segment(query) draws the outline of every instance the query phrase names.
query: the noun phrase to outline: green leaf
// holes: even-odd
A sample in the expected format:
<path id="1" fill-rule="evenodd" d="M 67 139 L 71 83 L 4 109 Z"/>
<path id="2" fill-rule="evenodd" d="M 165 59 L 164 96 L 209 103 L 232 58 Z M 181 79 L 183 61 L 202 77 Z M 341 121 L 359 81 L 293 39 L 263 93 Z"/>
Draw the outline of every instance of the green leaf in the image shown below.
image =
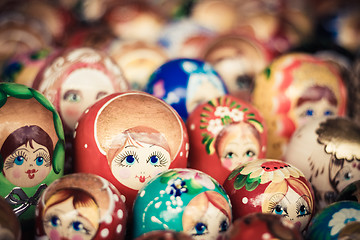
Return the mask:
<path id="1" fill-rule="evenodd" d="M 246 190 L 249 191 L 253 191 L 260 183 L 260 181 L 247 181 L 245 185 Z"/>
<path id="2" fill-rule="evenodd" d="M 54 150 L 53 161 L 53 169 L 56 174 L 58 174 L 62 171 L 64 167 L 65 153 L 65 149 L 64 142 L 60 140 L 59 140 L 56 145 Z"/>
<path id="3" fill-rule="evenodd" d="M 21 84 L 11 83 L 1 83 L 0 85 L 0 89 L 10 96 L 22 99 L 29 99 L 33 97 L 33 95 L 29 87 L 26 86 Z"/>
<path id="4" fill-rule="evenodd" d="M 236 178 L 234 184 L 234 188 L 237 190 L 241 189 L 246 183 L 247 175 L 245 175 L 239 174 Z"/>
<path id="5" fill-rule="evenodd" d="M 42 94 L 36 90 L 31 88 L 29 89 L 32 93 L 33 97 L 47 109 L 53 112 L 56 111 L 56 110 L 52 103 Z"/>
<path id="6" fill-rule="evenodd" d="M 6 103 L 7 99 L 7 94 L 2 91 L 0 91 L 0 108 Z"/>

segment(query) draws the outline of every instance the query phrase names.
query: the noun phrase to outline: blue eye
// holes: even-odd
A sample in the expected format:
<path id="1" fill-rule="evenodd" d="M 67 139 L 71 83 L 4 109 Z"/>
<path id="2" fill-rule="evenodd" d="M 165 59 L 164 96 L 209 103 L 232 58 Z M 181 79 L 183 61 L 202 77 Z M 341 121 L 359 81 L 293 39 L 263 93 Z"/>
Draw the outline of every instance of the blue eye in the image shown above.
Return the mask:
<path id="1" fill-rule="evenodd" d="M 155 165 L 159 163 L 159 160 L 158 156 L 154 155 L 152 156 L 151 156 L 149 160 L 152 165 Z"/>
<path id="2" fill-rule="evenodd" d="M 328 110 L 324 112 L 324 116 L 328 116 L 333 115 L 333 112 L 329 110 Z"/>
<path id="3" fill-rule="evenodd" d="M 344 178 L 345 180 L 349 180 L 352 179 L 352 173 L 350 172 L 348 172 L 344 174 Z"/>
<path id="4" fill-rule="evenodd" d="M 305 206 L 303 205 L 302 204 L 299 210 L 298 215 L 301 216 L 307 215 L 308 212 L 307 211 Z"/>
<path id="5" fill-rule="evenodd" d="M 22 156 L 18 156 L 14 159 L 14 163 L 17 165 L 22 165 L 24 162 L 24 157 Z"/>
<path id="6" fill-rule="evenodd" d="M 37 166 L 41 166 L 44 162 L 44 158 L 42 157 L 37 157 L 36 160 L 36 164 Z"/>
<path id="7" fill-rule="evenodd" d="M 135 163 L 135 159 L 134 155 L 130 155 L 126 156 L 125 160 L 128 165 L 133 165 Z"/>
<path id="8" fill-rule="evenodd" d="M 282 207 L 279 205 L 278 205 L 273 209 L 275 210 L 273 210 L 275 214 L 282 215 L 284 211 Z"/>
<path id="9" fill-rule="evenodd" d="M 80 102 L 81 98 L 80 95 L 76 94 L 78 93 L 74 93 L 70 92 L 72 93 L 66 93 L 64 97 L 65 100 L 69 102 Z"/>
<path id="10" fill-rule="evenodd" d="M 226 154 L 225 158 L 232 159 L 234 157 L 234 153 L 232 152 L 230 152 Z"/>
<path id="11" fill-rule="evenodd" d="M 50 221 L 51 221 L 51 225 L 54 227 L 56 227 L 60 226 L 61 222 L 59 218 L 57 216 L 53 216 Z"/>
<path id="12" fill-rule="evenodd" d="M 306 112 L 306 116 L 313 116 L 314 112 L 312 109 L 308 109 Z"/>
<path id="13" fill-rule="evenodd" d="M 78 221 L 74 221 L 72 224 L 73 229 L 76 231 L 80 231 L 84 230 L 84 225 L 80 222 Z"/>
<path id="14" fill-rule="evenodd" d="M 196 235 L 200 235 L 205 234 L 203 233 L 207 230 L 207 226 L 203 223 L 199 222 L 200 223 L 197 223 L 195 227 L 196 233 Z"/>
<path id="15" fill-rule="evenodd" d="M 218 232 L 225 232 L 228 228 L 229 226 L 227 221 L 225 220 L 221 222 L 220 227 L 220 231 Z"/>
<path id="16" fill-rule="evenodd" d="M 246 156 L 248 157 L 252 157 L 256 155 L 255 154 L 253 151 L 249 150 L 246 152 Z"/>

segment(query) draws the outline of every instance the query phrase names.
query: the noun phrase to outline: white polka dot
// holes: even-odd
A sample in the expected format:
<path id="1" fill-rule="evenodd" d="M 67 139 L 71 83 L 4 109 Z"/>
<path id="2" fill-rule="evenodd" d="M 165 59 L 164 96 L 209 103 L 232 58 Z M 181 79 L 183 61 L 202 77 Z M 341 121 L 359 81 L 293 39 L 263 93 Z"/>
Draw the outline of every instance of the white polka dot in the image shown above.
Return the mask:
<path id="1" fill-rule="evenodd" d="M 141 190 L 140 197 L 143 197 L 145 194 L 145 190 L 143 190 L 142 192 Z"/>
<path id="2" fill-rule="evenodd" d="M 86 115 L 89 111 L 89 108 L 87 108 L 84 112 Z"/>
<path id="3" fill-rule="evenodd" d="M 195 128 L 195 124 L 191 124 L 190 127 L 191 130 L 194 130 Z"/>
<path id="4" fill-rule="evenodd" d="M 119 219 L 122 219 L 123 217 L 123 212 L 120 208 L 117 212 L 117 215 Z"/>
<path id="5" fill-rule="evenodd" d="M 119 200 L 119 199 L 118 195 L 114 194 L 113 197 L 116 202 L 120 201 Z"/>
<path id="6" fill-rule="evenodd" d="M 105 218 L 105 222 L 108 224 L 110 224 L 112 221 L 112 217 L 113 216 L 109 215 Z"/>
<path id="7" fill-rule="evenodd" d="M 84 148 L 87 148 L 89 146 L 86 144 L 85 143 Z"/>
<path id="8" fill-rule="evenodd" d="M 102 235 L 100 236 L 104 238 L 108 237 L 109 233 L 109 230 L 106 228 L 102 230 L 100 234 Z"/>
<path id="9" fill-rule="evenodd" d="M 180 156 L 182 157 L 183 156 L 183 152 L 180 152 Z"/>
<path id="10" fill-rule="evenodd" d="M 121 195 L 121 200 L 124 202 L 126 202 L 126 197 L 123 195 Z"/>
<path id="11" fill-rule="evenodd" d="M 190 144 L 186 143 L 185 148 L 186 151 L 190 150 L 189 149 L 189 145 Z"/>
<path id="12" fill-rule="evenodd" d="M 76 131 L 74 131 L 73 136 L 74 139 L 76 136 Z M 75 130 L 76 130 L 76 129 L 75 128 Z"/>
<path id="13" fill-rule="evenodd" d="M 247 197 L 243 197 L 242 199 L 242 203 L 245 204 L 249 203 L 248 202 L 248 198 Z"/>
<path id="14" fill-rule="evenodd" d="M 263 240 L 267 240 L 271 239 L 271 234 L 267 233 L 263 233 L 265 234 L 262 234 L 262 238 Z"/>
<path id="15" fill-rule="evenodd" d="M 120 233 L 122 229 L 122 225 L 120 224 L 119 224 L 116 229 L 116 232 L 119 234 Z"/>
<path id="16" fill-rule="evenodd" d="M 189 152 L 188 150 L 186 153 L 186 158 L 188 158 Z"/>
<path id="17" fill-rule="evenodd" d="M 75 128 L 76 130 L 78 126 L 78 122 L 76 122 L 74 130 Z"/>

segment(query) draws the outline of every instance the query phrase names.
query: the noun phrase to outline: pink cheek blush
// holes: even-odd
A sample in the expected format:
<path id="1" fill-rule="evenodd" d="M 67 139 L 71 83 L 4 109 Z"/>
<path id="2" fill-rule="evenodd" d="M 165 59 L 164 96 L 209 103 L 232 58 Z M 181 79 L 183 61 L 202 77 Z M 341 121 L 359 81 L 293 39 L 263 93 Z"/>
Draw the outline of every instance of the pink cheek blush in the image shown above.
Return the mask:
<path id="1" fill-rule="evenodd" d="M 82 236 L 78 235 L 76 235 L 72 237 L 71 240 L 83 240 Z"/>
<path id="2" fill-rule="evenodd" d="M 14 170 L 12 174 L 13 178 L 17 179 L 21 178 L 22 174 L 21 175 L 21 170 Z"/>
<path id="3" fill-rule="evenodd" d="M 131 176 L 131 172 L 129 170 L 125 169 L 122 169 L 118 170 L 112 171 L 113 175 L 117 176 L 121 179 L 129 179 Z"/>
<path id="4" fill-rule="evenodd" d="M 56 230 L 55 231 L 54 229 L 50 231 L 50 239 L 53 240 L 60 240 L 61 238 L 61 237 L 60 233 Z"/>
<path id="5" fill-rule="evenodd" d="M 232 160 L 230 159 L 224 159 L 222 163 L 222 164 L 225 168 L 230 169 L 232 165 Z"/>

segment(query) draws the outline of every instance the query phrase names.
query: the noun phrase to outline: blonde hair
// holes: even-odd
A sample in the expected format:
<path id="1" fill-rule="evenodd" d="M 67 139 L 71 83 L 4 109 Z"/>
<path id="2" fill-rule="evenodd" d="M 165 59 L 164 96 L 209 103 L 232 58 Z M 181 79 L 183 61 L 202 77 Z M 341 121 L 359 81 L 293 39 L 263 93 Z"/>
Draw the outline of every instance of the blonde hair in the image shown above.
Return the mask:
<path id="1" fill-rule="evenodd" d="M 186 232 L 192 229 L 203 215 L 204 215 L 207 210 L 210 202 L 212 204 L 224 214 L 229 219 L 230 223 L 232 219 L 231 209 L 229 203 L 220 193 L 213 191 L 206 191 L 199 194 L 192 199 L 186 207 L 183 214 L 182 221 L 183 227 L 183 231 Z"/>

